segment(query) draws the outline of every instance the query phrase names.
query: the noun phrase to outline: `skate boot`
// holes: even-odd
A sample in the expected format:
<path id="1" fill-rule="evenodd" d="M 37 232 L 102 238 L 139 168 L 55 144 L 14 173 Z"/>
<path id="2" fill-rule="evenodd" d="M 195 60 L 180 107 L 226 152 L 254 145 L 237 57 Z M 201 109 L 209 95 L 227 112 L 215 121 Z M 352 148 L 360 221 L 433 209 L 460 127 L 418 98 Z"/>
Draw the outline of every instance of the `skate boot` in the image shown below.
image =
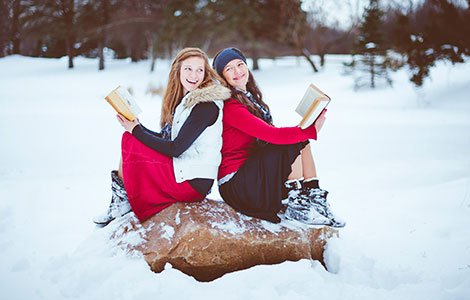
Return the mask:
<path id="1" fill-rule="evenodd" d="M 287 196 L 285 199 L 281 200 L 281 214 L 283 214 L 287 208 L 288 204 L 290 200 L 296 197 L 301 193 L 302 189 L 302 187 L 300 181 L 296 179 L 292 180 L 289 180 L 284 183 L 284 191 L 285 195 L 283 196 Z"/>
<path id="2" fill-rule="evenodd" d="M 287 204 L 289 199 L 295 197 L 302 192 L 302 186 L 300 180 L 295 179 L 293 180 L 289 180 L 284 183 L 285 191 L 287 195 L 287 198 L 281 201 L 285 204 Z"/>
<path id="3" fill-rule="evenodd" d="M 324 225 L 331 226 L 333 225 L 333 221 L 322 215 L 307 201 L 298 197 L 297 198 L 289 202 L 285 211 L 283 215 L 286 219 L 291 220 L 295 220 L 308 225 Z"/>
<path id="4" fill-rule="evenodd" d="M 128 200 L 127 194 L 125 189 L 123 181 L 118 175 L 118 171 L 114 170 L 111 173 L 112 182 L 111 186 L 112 192 L 112 199 L 107 212 L 101 215 L 94 218 L 93 222 L 98 225 L 105 226 L 115 219 L 115 218 L 120 217 L 130 212 L 131 210 L 130 204 Z"/>
<path id="5" fill-rule="evenodd" d="M 283 202 L 284 209 L 281 210 L 282 214 L 286 219 L 291 220 L 295 220 L 305 224 L 312 225 L 331 225 L 332 223 L 328 218 L 323 215 L 319 213 L 312 203 L 306 198 L 301 196 L 302 190 L 300 182 L 298 180 L 285 182 L 285 186 L 288 191 L 288 196 Z"/>
<path id="6" fill-rule="evenodd" d="M 313 188 L 304 186 L 301 193 L 300 192 L 300 197 L 307 201 L 309 201 L 312 205 L 317 211 L 318 213 L 332 221 L 332 223 L 330 226 L 339 228 L 343 227 L 347 224 L 334 214 L 327 200 L 328 191 L 318 188 Z"/>

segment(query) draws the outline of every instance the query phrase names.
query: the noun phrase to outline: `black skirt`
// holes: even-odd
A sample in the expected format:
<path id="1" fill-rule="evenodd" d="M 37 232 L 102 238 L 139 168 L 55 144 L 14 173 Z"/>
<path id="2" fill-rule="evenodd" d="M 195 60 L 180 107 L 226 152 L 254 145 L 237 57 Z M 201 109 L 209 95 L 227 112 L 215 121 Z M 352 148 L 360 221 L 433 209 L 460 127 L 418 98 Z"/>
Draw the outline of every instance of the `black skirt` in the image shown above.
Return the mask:
<path id="1" fill-rule="evenodd" d="M 281 222 L 278 216 L 281 206 L 281 200 L 287 197 L 284 183 L 292 170 L 291 166 L 302 150 L 309 142 L 307 141 L 295 144 L 285 145 L 278 145 L 268 144 L 262 147 L 257 147 L 233 177 L 227 182 L 219 186 L 219 191 L 224 201 L 236 210 L 246 215 L 270 221 L 276 223 Z"/>

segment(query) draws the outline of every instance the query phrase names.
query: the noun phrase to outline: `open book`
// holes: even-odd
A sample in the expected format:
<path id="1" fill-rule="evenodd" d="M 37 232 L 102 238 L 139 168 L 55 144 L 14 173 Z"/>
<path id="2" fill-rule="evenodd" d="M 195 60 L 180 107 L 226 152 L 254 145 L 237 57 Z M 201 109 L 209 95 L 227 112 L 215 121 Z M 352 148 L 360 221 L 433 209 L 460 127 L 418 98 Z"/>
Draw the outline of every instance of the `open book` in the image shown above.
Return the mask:
<path id="1" fill-rule="evenodd" d="M 301 121 L 298 126 L 304 129 L 308 127 L 314 123 L 322 112 L 327 106 L 331 100 L 330 97 L 323 93 L 322 91 L 312 84 L 310 84 L 305 93 L 302 99 L 298 105 L 295 111 L 303 117 Z"/>
<path id="2" fill-rule="evenodd" d="M 105 98 L 117 112 L 121 114 L 131 121 L 135 120 L 137 116 L 141 111 L 140 107 L 137 104 L 134 98 L 125 88 L 119 86 L 109 93 Z"/>

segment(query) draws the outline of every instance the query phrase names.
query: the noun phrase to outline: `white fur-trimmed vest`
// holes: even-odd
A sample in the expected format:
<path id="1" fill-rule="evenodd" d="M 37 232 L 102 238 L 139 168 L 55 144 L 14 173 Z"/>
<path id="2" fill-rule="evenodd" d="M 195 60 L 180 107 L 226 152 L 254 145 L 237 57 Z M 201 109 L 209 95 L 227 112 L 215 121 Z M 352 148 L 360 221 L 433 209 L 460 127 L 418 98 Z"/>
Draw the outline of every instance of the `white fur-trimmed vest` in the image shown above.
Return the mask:
<path id="1" fill-rule="evenodd" d="M 213 101 L 219 108 L 219 112 L 218 117 L 214 124 L 206 128 L 187 150 L 178 157 L 173 157 L 173 163 L 176 182 L 180 183 L 186 180 L 200 178 L 217 179 L 218 169 L 221 159 L 222 135 L 223 100 L 228 99 L 231 95 L 230 90 L 218 84 L 214 84 L 207 87 L 195 90 L 187 94 L 176 108 L 174 114 L 171 135 L 171 140 L 175 139 L 184 123 L 190 114 L 195 105 L 202 102 L 209 102 Z"/>

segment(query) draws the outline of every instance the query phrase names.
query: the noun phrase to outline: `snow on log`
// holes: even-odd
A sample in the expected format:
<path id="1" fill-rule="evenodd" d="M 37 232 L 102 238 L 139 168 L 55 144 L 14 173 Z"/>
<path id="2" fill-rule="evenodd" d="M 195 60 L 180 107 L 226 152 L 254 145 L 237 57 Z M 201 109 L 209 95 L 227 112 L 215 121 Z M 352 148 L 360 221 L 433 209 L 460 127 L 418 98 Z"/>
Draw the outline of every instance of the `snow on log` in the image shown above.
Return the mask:
<path id="1" fill-rule="evenodd" d="M 286 261 L 297 261 L 301 259 L 319 260 L 324 266 L 323 256 L 324 248 L 328 238 L 338 234 L 336 230 L 328 227 L 308 227 L 299 223 L 286 221 L 276 224 L 243 215 L 237 212 L 223 202 L 206 199 L 202 202 L 190 203 L 181 203 L 173 204 L 141 224 L 135 217 L 129 217 L 119 225 L 111 238 L 131 252 L 143 254 L 152 271 L 159 273 L 164 270 L 165 264 L 170 263 L 173 268 L 177 269 L 199 281 L 210 281 L 220 277 L 229 272 L 246 269 L 256 265 L 280 263 Z"/>

